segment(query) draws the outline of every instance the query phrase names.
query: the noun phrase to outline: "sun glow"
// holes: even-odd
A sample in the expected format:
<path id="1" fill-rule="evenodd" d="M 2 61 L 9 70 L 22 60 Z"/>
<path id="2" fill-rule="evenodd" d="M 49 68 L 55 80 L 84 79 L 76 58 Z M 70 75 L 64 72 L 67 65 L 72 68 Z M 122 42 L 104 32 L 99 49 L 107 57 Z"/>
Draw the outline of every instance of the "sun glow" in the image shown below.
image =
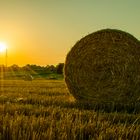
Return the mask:
<path id="1" fill-rule="evenodd" d="M 7 48 L 7 47 L 6 43 L 2 42 L 0 42 L 0 52 L 5 52 Z"/>

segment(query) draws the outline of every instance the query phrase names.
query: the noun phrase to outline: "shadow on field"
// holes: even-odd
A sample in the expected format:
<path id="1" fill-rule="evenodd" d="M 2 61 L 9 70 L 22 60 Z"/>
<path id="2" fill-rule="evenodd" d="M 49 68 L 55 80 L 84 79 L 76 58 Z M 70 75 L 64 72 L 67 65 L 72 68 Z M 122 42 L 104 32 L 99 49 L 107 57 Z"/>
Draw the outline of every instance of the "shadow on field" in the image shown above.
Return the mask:
<path id="1" fill-rule="evenodd" d="M 68 102 L 63 104 L 60 104 L 61 107 L 72 108 L 76 108 L 82 110 L 91 110 L 103 112 L 109 113 L 114 112 L 120 112 L 131 113 L 136 114 L 140 113 L 140 103 L 132 103 L 128 104 L 114 103 L 92 103 L 81 101 L 82 102 L 76 101 L 74 102 L 70 102 L 72 103 Z"/>
<path id="2" fill-rule="evenodd" d="M 92 110 L 98 112 L 98 111 L 100 112 L 104 112 L 108 113 L 115 112 L 129 113 L 132 114 L 130 113 L 136 114 L 140 113 L 140 102 L 126 104 L 120 103 L 103 102 L 97 103 L 94 102 L 94 103 L 82 101 L 73 101 L 65 100 L 65 97 L 63 100 L 63 98 L 59 100 L 52 99 L 50 100 L 37 100 L 37 99 L 35 100 L 31 98 L 30 100 L 28 97 L 28 100 L 23 100 L 18 103 L 27 104 L 36 105 L 48 107 L 48 106 L 52 106 L 56 107 L 72 109 L 72 108 L 82 110 Z"/>

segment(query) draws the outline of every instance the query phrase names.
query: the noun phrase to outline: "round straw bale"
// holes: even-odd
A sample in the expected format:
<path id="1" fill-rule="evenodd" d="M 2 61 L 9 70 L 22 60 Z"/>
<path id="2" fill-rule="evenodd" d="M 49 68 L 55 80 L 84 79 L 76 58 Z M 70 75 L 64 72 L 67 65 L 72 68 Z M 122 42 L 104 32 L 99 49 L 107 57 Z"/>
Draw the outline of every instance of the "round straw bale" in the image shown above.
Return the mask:
<path id="1" fill-rule="evenodd" d="M 70 92 L 75 98 L 81 101 L 91 101 L 95 102 L 97 101 L 102 102 L 100 101 L 107 102 L 120 102 L 127 103 L 140 100 L 140 43 L 135 37 L 130 34 L 126 32 L 114 29 L 104 29 L 99 31 L 98 31 L 88 35 L 83 38 L 75 44 L 67 55 L 65 63 L 64 71 L 65 75 L 65 81 Z"/>

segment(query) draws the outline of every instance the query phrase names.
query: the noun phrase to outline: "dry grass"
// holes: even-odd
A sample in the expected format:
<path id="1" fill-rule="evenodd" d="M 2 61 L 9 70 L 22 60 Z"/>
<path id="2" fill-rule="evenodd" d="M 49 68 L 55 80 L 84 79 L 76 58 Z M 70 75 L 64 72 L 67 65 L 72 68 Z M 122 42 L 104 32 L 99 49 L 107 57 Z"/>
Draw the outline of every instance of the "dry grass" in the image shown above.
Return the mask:
<path id="1" fill-rule="evenodd" d="M 122 140 L 126 139 L 131 140 L 133 139 L 138 140 L 140 139 L 140 119 L 139 114 L 133 113 L 127 113 L 128 110 L 132 108 L 128 107 L 122 112 L 113 112 L 107 113 L 106 110 L 97 110 L 95 111 L 94 107 L 84 105 L 73 101 L 72 96 L 68 94 L 68 91 L 63 81 L 47 81 L 43 80 L 33 81 L 25 81 L 17 80 L 19 81 L 12 80 L 10 81 L 3 81 L 3 88 L 0 93 L 0 140 L 87 140 L 96 139 L 102 140 L 117 139 Z M 107 106 L 111 108 L 113 106 Z"/>
<path id="2" fill-rule="evenodd" d="M 68 88 L 70 92 L 76 99 L 80 100 L 96 102 L 112 102 L 112 103 L 116 102 L 129 104 L 135 102 L 139 102 L 140 98 L 140 42 L 136 38 L 129 34 L 125 32 L 119 30 L 109 29 L 104 29 L 88 35 L 77 42 L 67 55 L 65 65 L 65 80 Z"/>

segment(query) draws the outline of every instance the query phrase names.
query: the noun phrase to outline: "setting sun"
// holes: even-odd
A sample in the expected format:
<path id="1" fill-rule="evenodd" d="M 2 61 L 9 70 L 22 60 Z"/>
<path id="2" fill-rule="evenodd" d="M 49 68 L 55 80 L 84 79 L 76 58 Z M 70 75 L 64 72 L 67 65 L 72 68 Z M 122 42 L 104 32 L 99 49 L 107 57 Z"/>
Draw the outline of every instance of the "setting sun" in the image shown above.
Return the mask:
<path id="1" fill-rule="evenodd" d="M 0 52 L 5 52 L 7 48 L 7 47 L 6 43 L 2 42 L 0 42 Z"/>

